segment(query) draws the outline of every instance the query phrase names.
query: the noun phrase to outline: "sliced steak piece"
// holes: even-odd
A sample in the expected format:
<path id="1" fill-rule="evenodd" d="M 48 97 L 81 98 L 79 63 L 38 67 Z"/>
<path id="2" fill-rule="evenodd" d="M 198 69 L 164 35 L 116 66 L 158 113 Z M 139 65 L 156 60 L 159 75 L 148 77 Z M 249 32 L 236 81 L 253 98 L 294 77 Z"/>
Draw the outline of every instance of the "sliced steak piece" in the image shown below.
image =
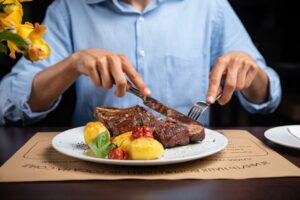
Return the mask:
<path id="1" fill-rule="evenodd" d="M 166 120 L 161 120 L 153 127 L 154 133 L 154 138 L 161 142 L 162 143 L 164 147 L 172 147 L 180 145 L 186 145 L 190 143 L 189 136 L 189 132 L 187 128 L 179 122 L 172 119 L 168 119 Z"/>
<path id="2" fill-rule="evenodd" d="M 157 140 L 161 142 L 165 148 L 172 147 L 180 145 L 186 145 L 192 142 L 200 141 L 204 139 L 204 127 L 199 123 L 195 122 L 192 120 L 185 123 L 176 119 L 168 118 L 165 120 L 160 119 L 155 116 L 142 107 L 137 105 L 133 107 L 125 109 L 107 108 L 100 107 L 96 107 L 94 114 L 95 118 L 106 126 L 110 131 L 114 135 L 118 135 L 132 130 L 142 125 L 146 125 L 150 127 L 154 130 L 154 136 Z"/>

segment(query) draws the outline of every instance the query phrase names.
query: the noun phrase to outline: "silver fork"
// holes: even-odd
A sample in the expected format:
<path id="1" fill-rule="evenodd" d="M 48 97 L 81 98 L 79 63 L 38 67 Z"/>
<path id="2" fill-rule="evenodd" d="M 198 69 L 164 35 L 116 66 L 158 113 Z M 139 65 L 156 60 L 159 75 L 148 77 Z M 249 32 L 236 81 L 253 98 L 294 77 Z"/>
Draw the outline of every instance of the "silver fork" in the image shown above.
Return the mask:
<path id="1" fill-rule="evenodd" d="M 188 118 L 189 117 L 194 120 L 197 120 L 208 107 L 210 104 L 206 103 L 208 102 L 201 101 L 196 103 L 195 103 L 190 110 L 188 114 Z M 220 93 L 216 96 L 216 100 L 217 100 L 222 96 L 222 92 Z"/>

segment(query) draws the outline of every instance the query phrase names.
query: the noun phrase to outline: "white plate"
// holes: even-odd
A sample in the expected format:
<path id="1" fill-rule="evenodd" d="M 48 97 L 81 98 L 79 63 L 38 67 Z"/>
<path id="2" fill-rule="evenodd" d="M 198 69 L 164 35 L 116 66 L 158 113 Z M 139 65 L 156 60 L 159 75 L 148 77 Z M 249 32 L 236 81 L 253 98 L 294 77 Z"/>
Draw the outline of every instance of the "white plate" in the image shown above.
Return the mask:
<path id="1" fill-rule="evenodd" d="M 96 162 L 105 164 L 124 165 L 140 165 L 144 166 L 149 165 L 162 165 L 178 163 L 189 161 L 202 158 L 216 153 L 224 149 L 228 143 L 227 138 L 221 134 L 213 130 L 205 129 L 205 139 L 201 143 L 197 143 L 184 146 L 165 149 L 164 155 L 160 158 L 155 160 L 118 160 L 98 158 L 86 155 L 87 145 L 84 144 L 84 127 L 78 127 L 62 132 L 54 137 L 52 141 L 52 146 L 59 152 L 68 156 L 87 161 Z"/>
<path id="2" fill-rule="evenodd" d="M 300 149 L 300 140 L 298 139 L 294 136 L 290 134 L 287 130 L 288 127 L 293 127 L 298 126 L 300 125 L 292 125 L 290 126 L 282 126 L 269 129 L 264 133 L 265 137 L 271 141 L 278 144 L 288 147 L 298 149 Z"/>

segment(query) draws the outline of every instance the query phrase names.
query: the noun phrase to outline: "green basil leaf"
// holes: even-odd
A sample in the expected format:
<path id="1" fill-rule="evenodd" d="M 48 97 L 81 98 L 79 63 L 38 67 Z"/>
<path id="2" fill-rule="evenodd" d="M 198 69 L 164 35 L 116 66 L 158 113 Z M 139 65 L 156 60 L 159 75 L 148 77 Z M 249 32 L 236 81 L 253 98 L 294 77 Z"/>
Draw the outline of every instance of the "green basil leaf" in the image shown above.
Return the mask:
<path id="1" fill-rule="evenodd" d="M 115 145 L 111 143 L 110 142 L 110 136 L 108 131 L 103 131 L 105 132 L 100 133 L 93 141 L 89 146 L 93 153 L 98 157 L 105 158 L 111 150 L 115 148 Z"/>
<path id="2" fill-rule="evenodd" d="M 7 53 L 7 48 L 4 44 L 0 43 L 0 53 L 2 53 L 7 54 L 8 52 Z"/>
<path id="3" fill-rule="evenodd" d="M 109 153 L 111 151 L 115 148 L 115 145 L 111 143 L 107 144 L 101 147 L 98 152 L 98 156 L 102 158 L 105 158 Z"/>
<path id="4" fill-rule="evenodd" d="M 4 40 L 8 40 L 12 42 L 17 46 L 20 48 L 25 48 L 23 47 L 28 45 L 28 44 L 22 37 L 17 34 L 12 32 L 13 31 L 8 30 L 4 30 L 6 31 L 0 32 L 0 42 Z"/>
<path id="5" fill-rule="evenodd" d="M 108 131 L 106 131 L 102 132 L 102 133 L 98 135 L 97 140 L 97 145 L 99 148 L 109 143 L 109 140 L 110 136 Z"/>

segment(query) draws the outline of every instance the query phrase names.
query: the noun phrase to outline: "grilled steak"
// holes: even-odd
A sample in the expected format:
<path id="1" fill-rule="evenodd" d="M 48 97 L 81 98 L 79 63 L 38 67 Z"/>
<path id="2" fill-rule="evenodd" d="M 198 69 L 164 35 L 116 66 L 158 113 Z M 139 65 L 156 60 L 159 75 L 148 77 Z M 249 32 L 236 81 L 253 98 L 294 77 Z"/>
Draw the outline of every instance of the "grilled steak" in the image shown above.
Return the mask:
<path id="1" fill-rule="evenodd" d="M 192 120 L 188 120 L 186 121 L 177 119 L 169 118 L 164 120 L 158 118 L 140 106 L 134 106 L 134 107 L 123 109 L 96 107 L 94 114 L 97 120 L 104 124 L 110 131 L 114 135 L 118 135 L 132 130 L 142 125 L 146 125 L 154 130 L 154 136 L 157 140 L 161 142 L 165 148 L 172 147 L 179 145 L 186 145 L 192 142 L 200 141 L 204 139 L 204 127 L 199 123 Z"/>

